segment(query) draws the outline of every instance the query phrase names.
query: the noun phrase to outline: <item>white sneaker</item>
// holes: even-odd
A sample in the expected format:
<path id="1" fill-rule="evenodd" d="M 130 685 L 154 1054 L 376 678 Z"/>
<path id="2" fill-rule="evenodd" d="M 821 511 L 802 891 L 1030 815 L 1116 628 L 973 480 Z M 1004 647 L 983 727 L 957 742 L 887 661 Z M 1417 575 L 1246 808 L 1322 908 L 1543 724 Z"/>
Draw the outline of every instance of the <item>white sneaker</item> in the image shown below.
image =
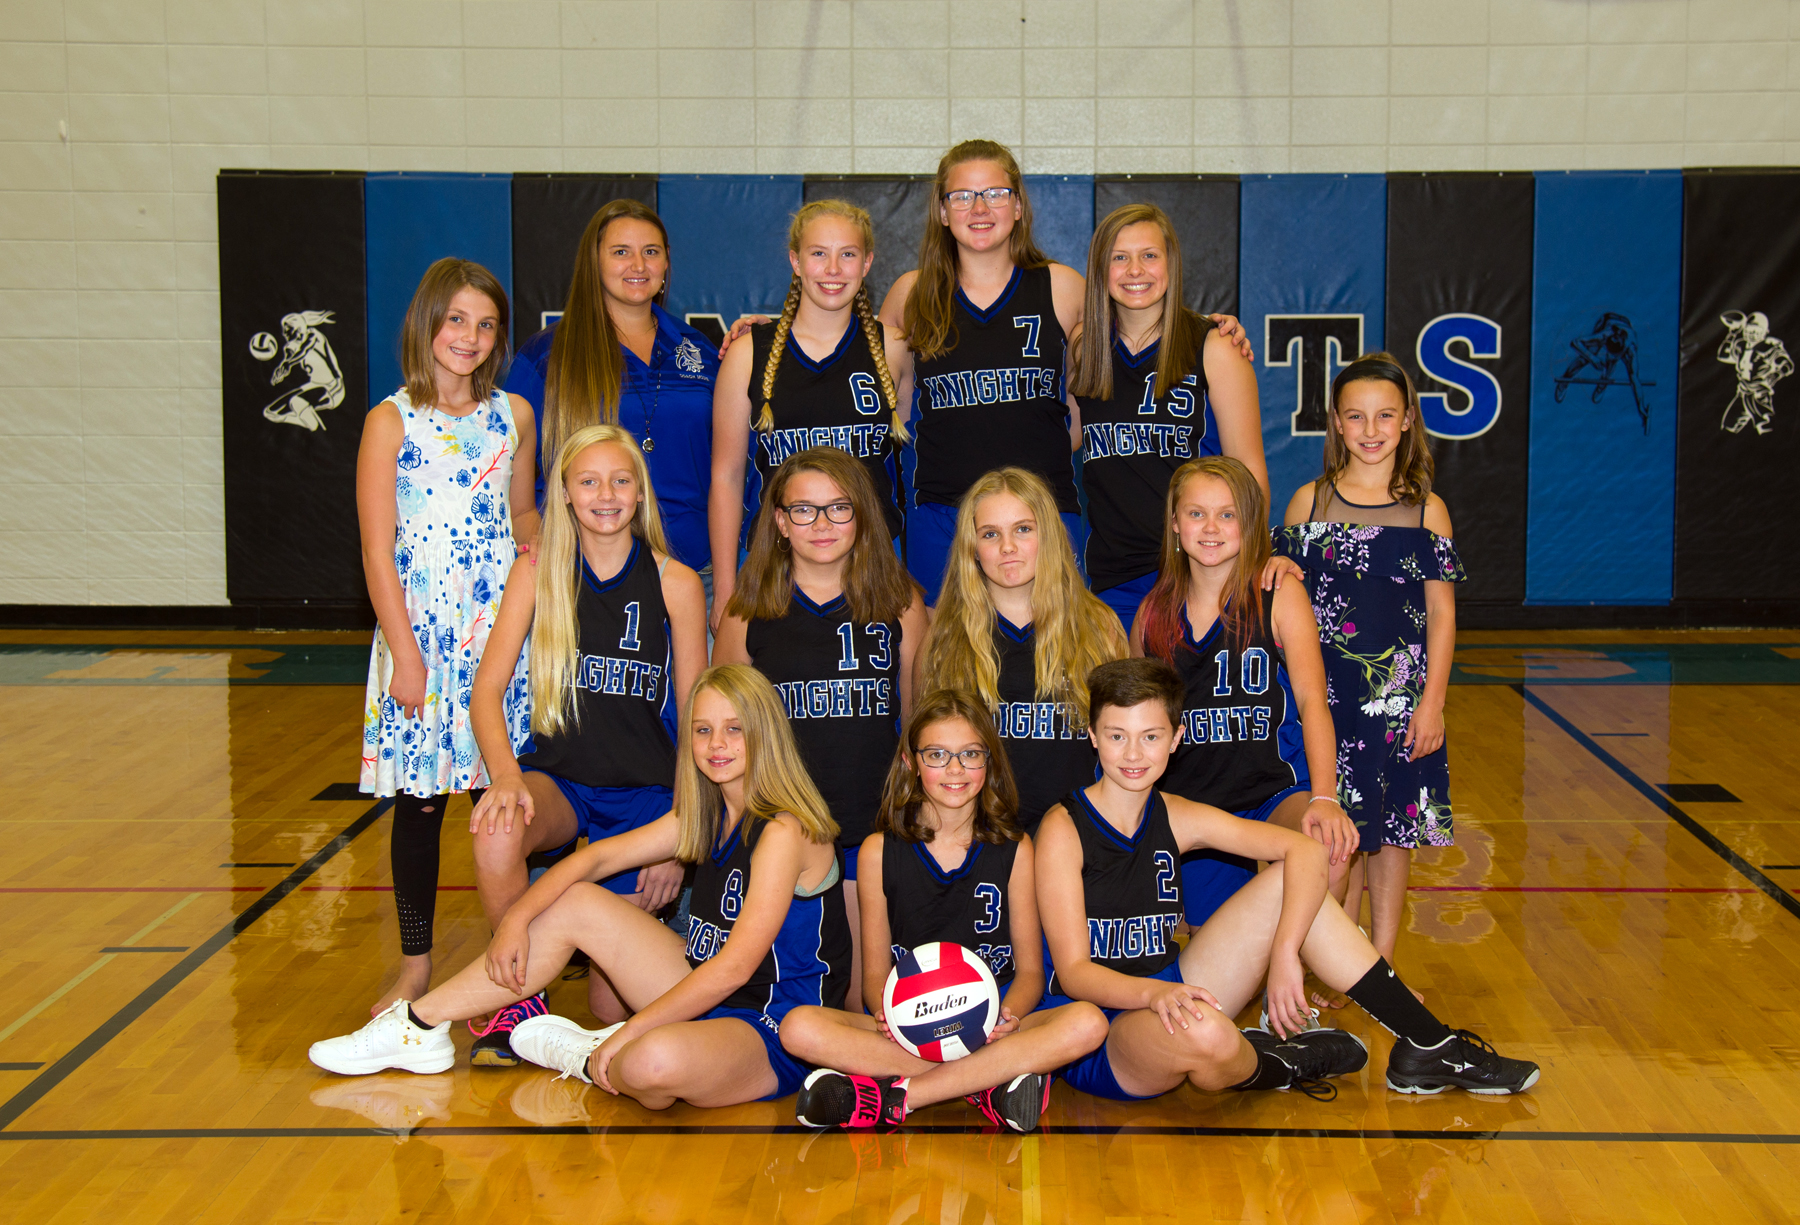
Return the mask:
<path id="1" fill-rule="evenodd" d="M 313 1043 L 307 1054 L 311 1062 L 323 1069 L 345 1075 L 366 1075 L 392 1068 L 422 1074 L 440 1073 L 453 1067 L 456 1051 L 451 1039 L 449 1021 L 427 1030 L 414 1025 L 408 1016 L 409 1001 L 399 1000 L 355 1033 Z"/>
<path id="2" fill-rule="evenodd" d="M 625 1024 L 618 1023 L 596 1031 L 585 1030 L 570 1019 L 552 1014 L 529 1017 L 517 1025 L 511 1036 L 513 1050 L 526 1061 L 561 1073 L 557 1079 L 573 1076 L 588 1084 L 593 1084 L 586 1070 L 588 1056 Z"/>

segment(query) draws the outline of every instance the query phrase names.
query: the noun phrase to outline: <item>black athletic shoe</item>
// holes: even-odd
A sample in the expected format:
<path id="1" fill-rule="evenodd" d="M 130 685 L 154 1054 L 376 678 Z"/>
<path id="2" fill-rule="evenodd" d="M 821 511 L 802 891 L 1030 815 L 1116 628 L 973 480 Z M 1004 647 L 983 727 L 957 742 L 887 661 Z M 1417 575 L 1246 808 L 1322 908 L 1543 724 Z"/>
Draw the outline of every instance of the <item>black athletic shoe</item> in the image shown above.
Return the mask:
<path id="1" fill-rule="evenodd" d="M 872 1077 L 842 1073 L 821 1067 L 809 1074 L 798 1094 L 796 1105 L 796 1121 L 805 1126 L 818 1127 L 869 1128 L 879 1126 L 898 1126 L 906 1116 L 907 1080 L 894 1077 Z"/>
<path id="2" fill-rule="evenodd" d="M 1396 1041 L 1386 1071 L 1387 1088 L 1402 1093 L 1431 1095 L 1452 1087 L 1483 1095 L 1508 1095 L 1528 1091 L 1539 1079 L 1541 1069 L 1533 1062 L 1501 1056 L 1491 1045 L 1471 1031 L 1458 1029 L 1436 1046 L 1424 1049 L 1403 1038 Z"/>
<path id="3" fill-rule="evenodd" d="M 1290 1069 L 1292 1074 L 1289 1083 L 1278 1087 L 1296 1089 L 1318 1101 L 1333 1101 L 1338 1091 L 1328 1078 L 1355 1073 L 1367 1065 L 1368 1058 L 1365 1044 L 1351 1032 L 1332 1028 L 1318 1028 L 1293 1035 L 1288 1040 L 1266 1047 L 1271 1054 Z M 1263 1030 L 1246 1031 L 1246 1038 L 1260 1048 L 1273 1036 Z M 1259 1033 L 1264 1041 L 1250 1036 Z"/>
<path id="4" fill-rule="evenodd" d="M 990 1124 L 1026 1134 L 1035 1130 L 1047 1105 L 1052 1076 L 1028 1073 L 1015 1078 L 1008 1084 L 966 1096 L 965 1100 L 980 1111 Z"/>
<path id="5" fill-rule="evenodd" d="M 522 1059 L 511 1047 L 511 1034 L 518 1024 L 528 1018 L 547 1014 L 547 996 L 541 992 L 505 1008 L 494 1014 L 484 1028 L 477 1030 L 472 1021 L 467 1025 L 476 1038 L 471 1048 L 471 1065 L 487 1067 L 511 1067 L 519 1065 Z"/>

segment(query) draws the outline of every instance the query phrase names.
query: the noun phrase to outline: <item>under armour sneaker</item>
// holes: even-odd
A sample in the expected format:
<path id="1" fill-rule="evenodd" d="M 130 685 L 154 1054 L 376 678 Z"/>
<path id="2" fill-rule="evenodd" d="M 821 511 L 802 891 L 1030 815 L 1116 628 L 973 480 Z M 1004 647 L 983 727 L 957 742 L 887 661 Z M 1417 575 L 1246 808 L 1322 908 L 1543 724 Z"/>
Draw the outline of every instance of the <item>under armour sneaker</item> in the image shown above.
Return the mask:
<path id="1" fill-rule="evenodd" d="M 453 1076 L 439 1074 L 434 1076 L 388 1075 L 353 1079 L 321 1080 L 309 1093 L 310 1100 L 316 1106 L 347 1111 L 360 1115 L 379 1129 L 403 1137 L 432 1120 L 450 1121 L 453 1117 L 450 1106 L 454 1085 Z"/>
<path id="2" fill-rule="evenodd" d="M 1405 1039 L 1397 1039 L 1389 1058 L 1386 1076 L 1387 1086 L 1396 1092 L 1432 1095 L 1452 1087 L 1483 1095 L 1506 1095 L 1525 1092 L 1539 1080 L 1540 1068 L 1533 1062 L 1501 1056 L 1491 1045 L 1471 1031 L 1459 1029 L 1433 1047 L 1420 1047 Z"/>
<path id="3" fill-rule="evenodd" d="M 1273 1087 L 1298 1090 L 1318 1101 L 1333 1101 L 1338 1091 L 1328 1078 L 1356 1073 L 1366 1065 L 1368 1059 L 1366 1045 L 1355 1035 L 1347 1031 L 1322 1027 L 1293 1035 L 1284 1042 L 1266 1030 L 1245 1030 L 1243 1035 L 1259 1052 L 1266 1051 L 1289 1069 L 1291 1075 L 1288 1084 Z"/>
<path id="4" fill-rule="evenodd" d="M 623 1026 L 623 1022 L 594 1031 L 584 1029 L 568 1018 L 541 1012 L 519 1022 L 511 1032 L 510 1050 L 519 1058 L 560 1073 L 559 1079 L 573 1076 L 588 1084 L 593 1083 L 587 1072 L 588 1056 Z"/>
<path id="5" fill-rule="evenodd" d="M 1035 1130 L 1047 1105 L 1052 1077 L 1047 1074 L 1028 1073 L 1015 1078 L 1008 1084 L 965 1096 L 965 1100 L 981 1112 L 988 1122 L 996 1126 L 1023 1133 Z"/>
<path id="6" fill-rule="evenodd" d="M 872 1077 L 842 1073 L 821 1067 L 810 1074 L 799 1091 L 796 1104 L 796 1121 L 805 1126 L 859 1128 L 900 1125 L 905 1120 L 908 1078 Z"/>
<path id="7" fill-rule="evenodd" d="M 471 1049 L 471 1066 L 518 1066 L 520 1059 L 511 1046 L 510 1038 L 517 1026 L 527 1019 L 547 1014 L 547 996 L 541 992 L 500 1010 L 492 1016 L 484 1027 L 478 1030 L 472 1021 L 467 1026 L 476 1039 Z"/>
<path id="8" fill-rule="evenodd" d="M 392 1068 L 422 1074 L 444 1072 L 452 1067 L 456 1058 L 448 1021 L 432 1028 L 421 1028 L 410 1021 L 408 1000 L 398 1000 L 354 1033 L 313 1043 L 307 1055 L 312 1063 L 326 1070 L 346 1075 L 366 1075 Z"/>

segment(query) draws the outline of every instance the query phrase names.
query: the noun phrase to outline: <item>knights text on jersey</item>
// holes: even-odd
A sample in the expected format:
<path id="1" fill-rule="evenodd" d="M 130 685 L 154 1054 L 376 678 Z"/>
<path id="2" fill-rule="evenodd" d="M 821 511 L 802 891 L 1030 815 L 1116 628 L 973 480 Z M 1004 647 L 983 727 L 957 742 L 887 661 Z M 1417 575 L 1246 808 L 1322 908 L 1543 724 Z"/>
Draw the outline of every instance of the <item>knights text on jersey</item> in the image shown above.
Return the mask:
<path id="1" fill-rule="evenodd" d="M 1049 266 L 1030 269 L 1016 268 L 1006 290 L 985 310 L 976 310 L 959 287 L 953 298 L 955 347 L 931 359 L 914 359 L 918 410 L 914 425 L 916 456 L 915 482 L 918 501 L 954 506 L 981 474 L 1011 464 L 1036 472 L 1050 484 L 1063 513 L 1078 513 L 1063 387 L 1065 336 L 1055 313 Z"/>
<path id="2" fill-rule="evenodd" d="M 1176 961 L 1181 951 L 1172 934 L 1183 918 L 1180 850 L 1171 829 L 1166 804 L 1159 792 L 1152 790 L 1136 832 L 1127 838 L 1106 820 L 1079 789 L 1061 800 L 1079 836 L 1083 857 L 1082 880 L 1089 941 L 1089 958 L 1094 964 L 1137 977 L 1155 976 Z M 1053 974 L 1049 991 L 1066 995 Z"/>
<path id="3" fill-rule="evenodd" d="M 519 759 L 522 768 L 538 770 L 588 786 L 609 787 L 673 786 L 676 701 L 673 692 L 672 647 L 661 583 L 653 551 L 634 537 L 631 556 L 618 574 L 601 582 L 581 559 L 576 608 L 580 660 L 575 675 L 575 720 L 558 735 L 535 734 Z"/>
<path id="4" fill-rule="evenodd" d="M 841 1008 L 847 993 L 852 945 L 846 914 L 842 879 L 815 897 L 793 897 L 773 944 L 747 982 L 722 1001 L 720 1006 L 756 1010 L 778 1019 L 800 1003 Z M 717 955 L 730 937 L 748 896 L 754 848 L 767 821 L 747 816 L 695 866 L 686 952 L 689 965 L 695 967 Z"/>
<path id="5" fill-rule="evenodd" d="M 898 739 L 900 622 L 859 623 L 853 620 L 843 595 L 821 607 L 795 587 L 787 615 L 774 621 L 752 620 L 746 629 L 746 649 L 754 666 L 772 682 L 781 696 L 806 766 L 840 828 L 839 845 L 855 847 L 869 834 Z"/>
<path id="6" fill-rule="evenodd" d="M 1040 700 L 1036 694 L 1034 626 L 1020 628 L 996 615 L 995 645 L 1000 661 L 998 684 L 999 705 L 993 713 L 996 729 L 1005 747 L 1019 793 L 1019 823 L 1028 833 L 1034 830 L 1043 814 L 1071 788 L 1090 785 L 1096 777 L 1097 757 L 1085 730 L 1071 723 L 1066 703 Z"/>
<path id="7" fill-rule="evenodd" d="M 972 842 L 960 867 L 946 872 L 924 843 L 909 842 L 890 833 L 883 837 L 882 876 L 892 945 L 896 962 L 903 952 L 931 942 L 957 943 L 977 954 L 989 967 L 1003 993 L 1014 977 L 1015 965 L 1006 900 L 1019 843 L 1011 841 L 994 844 Z"/>
<path id="8" fill-rule="evenodd" d="M 1093 589 L 1102 590 L 1135 579 L 1158 569 L 1168 487 L 1174 471 L 1193 458 L 1220 453 L 1203 370 L 1198 367 L 1161 398 L 1154 396 L 1160 340 L 1133 357 L 1116 339 L 1112 351 L 1112 398 L 1107 401 L 1078 396 L 1084 440 L 1082 479 L 1088 498 L 1089 529 L 1084 562 Z"/>
<path id="9" fill-rule="evenodd" d="M 1185 684 L 1183 737 L 1160 784 L 1164 791 L 1239 814 L 1256 808 L 1271 796 L 1308 779 L 1301 725 L 1281 652 L 1274 642 L 1269 620 L 1273 598 L 1265 598 L 1258 631 L 1242 649 L 1233 649 L 1219 619 L 1197 643 L 1184 617 L 1184 641 L 1176 647 L 1174 663 Z"/>
<path id="10" fill-rule="evenodd" d="M 883 394 L 877 364 L 886 357 L 873 351 L 860 321 L 853 316 L 835 351 L 820 362 L 807 356 L 790 334 L 783 350 L 770 403 L 774 429 L 764 434 L 753 427 L 763 411 L 763 376 L 777 324 L 771 323 L 752 325 L 750 469 L 745 492 L 744 541 L 747 545 L 763 491 L 781 463 L 798 452 L 817 446 L 835 446 L 860 460 L 873 481 L 890 535 L 898 539 L 902 523 L 903 496 L 898 451 L 891 434 L 892 410 Z"/>

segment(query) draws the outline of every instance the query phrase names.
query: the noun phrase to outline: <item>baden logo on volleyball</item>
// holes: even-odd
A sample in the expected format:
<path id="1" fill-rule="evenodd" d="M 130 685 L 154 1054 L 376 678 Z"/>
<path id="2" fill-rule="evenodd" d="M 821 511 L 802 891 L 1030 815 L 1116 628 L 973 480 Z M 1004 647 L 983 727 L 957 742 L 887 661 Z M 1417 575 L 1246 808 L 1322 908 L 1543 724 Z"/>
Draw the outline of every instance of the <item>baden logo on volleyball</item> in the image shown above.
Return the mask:
<path id="1" fill-rule="evenodd" d="M 890 1034 L 905 1050 L 922 1058 L 939 1062 L 961 1058 L 982 1046 L 999 1021 L 1000 995 L 991 972 L 984 960 L 958 943 L 930 943 L 900 954 L 884 988 L 883 1007 Z"/>

